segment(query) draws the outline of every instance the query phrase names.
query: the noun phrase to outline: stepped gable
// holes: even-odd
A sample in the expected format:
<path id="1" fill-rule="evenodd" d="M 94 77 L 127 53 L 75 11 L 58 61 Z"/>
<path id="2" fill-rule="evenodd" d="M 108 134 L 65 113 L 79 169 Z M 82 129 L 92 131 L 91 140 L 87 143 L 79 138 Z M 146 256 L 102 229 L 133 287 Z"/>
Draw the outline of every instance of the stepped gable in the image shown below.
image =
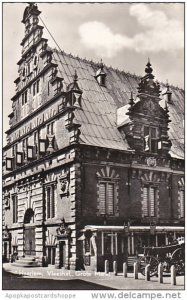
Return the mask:
<path id="1" fill-rule="evenodd" d="M 105 86 L 100 86 L 95 77 L 99 64 L 66 53 L 53 49 L 53 61 L 58 64 L 59 73 L 64 79 L 64 87 L 66 87 L 73 82 L 73 78 L 76 70 L 78 77 L 78 83 L 80 88 L 83 92 L 82 97 L 82 109 L 76 109 L 75 114 L 76 122 L 81 124 L 81 128 L 80 143 L 120 150 L 132 151 L 129 147 L 128 143 L 122 137 L 118 129 L 117 118 L 117 110 L 121 107 L 128 105 L 132 91 L 135 99 L 138 92 L 138 88 L 141 77 L 128 73 L 114 69 L 111 67 L 104 66 L 104 70 L 106 74 L 106 82 Z M 172 147 L 170 153 L 172 157 L 182 159 L 184 158 L 184 130 L 183 126 L 184 114 L 184 90 L 170 85 L 170 90 L 172 93 L 172 102 L 168 103 L 169 115 L 171 121 L 169 124 L 169 137 L 172 143 Z M 165 106 L 164 93 L 166 91 L 167 85 L 160 83 L 160 88 L 161 92 L 160 97 L 161 99 L 160 104 L 163 108 Z"/>

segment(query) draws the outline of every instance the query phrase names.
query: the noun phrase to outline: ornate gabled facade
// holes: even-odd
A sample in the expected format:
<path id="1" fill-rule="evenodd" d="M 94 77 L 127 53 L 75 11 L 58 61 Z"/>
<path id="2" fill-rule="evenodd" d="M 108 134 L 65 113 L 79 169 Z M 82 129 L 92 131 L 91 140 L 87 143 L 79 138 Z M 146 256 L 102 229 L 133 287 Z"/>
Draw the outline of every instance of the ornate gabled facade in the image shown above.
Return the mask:
<path id="1" fill-rule="evenodd" d="M 184 112 L 184 90 L 155 82 L 151 64 L 148 60 L 145 71 L 146 75 L 141 78 L 106 67 L 103 63 L 97 64 L 50 48 L 47 41 L 43 36 L 43 27 L 39 25 L 40 12 L 35 4 L 30 4 L 25 10 L 22 22 L 25 27 L 25 35 L 21 43 L 23 48 L 21 58 L 18 63 L 18 77 L 15 81 L 16 93 L 12 99 L 12 112 L 9 116 L 10 120 L 10 128 L 7 132 L 7 144 L 3 149 L 3 250 L 4 260 L 10 260 L 16 252 L 20 262 L 23 257 L 35 257 L 40 265 L 54 264 L 59 267 L 103 270 L 105 259 L 118 261 L 119 265 L 129 257 L 135 255 L 140 245 L 162 245 L 184 234 L 184 146 L 182 142 L 184 138 L 183 120 Z"/>

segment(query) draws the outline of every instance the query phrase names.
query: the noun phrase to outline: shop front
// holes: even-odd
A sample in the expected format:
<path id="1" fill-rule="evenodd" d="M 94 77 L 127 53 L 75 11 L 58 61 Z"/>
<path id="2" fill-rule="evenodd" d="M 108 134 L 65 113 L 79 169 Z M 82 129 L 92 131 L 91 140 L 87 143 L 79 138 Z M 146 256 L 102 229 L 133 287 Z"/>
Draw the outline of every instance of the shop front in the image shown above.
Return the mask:
<path id="1" fill-rule="evenodd" d="M 87 270 L 100 271 L 104 271 L 104 264 L 105 260 L 109 261 L 110 270 L 112 270 L 113 261 L 117 261 L 118 270 L 122 272 L 122 268 L 124 261 L 130 266 L 137 257 L 139 253 L 141 253 L 143 247 L 150 246 L 160 246 L 167 245 L 171 243 L 179 237 L 184 236 L 184 227 L 172 226 L 105 226 L 88 225 L 82 230 L 82 234 L 79 239 L 79 243 L 81 243 L 83 257 L 79 258 L 83 263 L 83 269 Z"/>

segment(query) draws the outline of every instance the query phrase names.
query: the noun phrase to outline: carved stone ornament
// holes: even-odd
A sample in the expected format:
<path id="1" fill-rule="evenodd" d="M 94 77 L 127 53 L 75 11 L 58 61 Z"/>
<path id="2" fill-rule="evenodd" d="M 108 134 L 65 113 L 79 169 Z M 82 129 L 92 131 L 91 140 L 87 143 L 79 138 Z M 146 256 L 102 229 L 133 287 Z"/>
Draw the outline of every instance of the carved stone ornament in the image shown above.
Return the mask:
<path id="1" fill-rule="evenodd" d="M 5 209 L 11 208 L 10 207 L 10 193 L 6 193 L 4 197 L 5 200 L 4 204 L 5 202 Z"/>
<path id="2" fill-rule="evenodd" d="M 8 230 L 8 228 L 6 224 L 5 229 L 3 233 L 3 240 L 7 240 L 11 238 L 11 234 Z"/>
<path id="3" fill-rule="evenodd" d="M 64 218 L 63 218 L 61 223 L 60 225 L 56 230 L 57 236 L 66 237 L 70 237 L 71 235 L 72 230 L 68 226 L 65 222 Z"/>
<path id="4" fill-rule="evenodd" d="M 60 189 L 60 194 L 61 198 L 63 196 L 69 196 L 69 172 L 67 172 L 65 173 L 59 177 Z"/>
<path id="5" fill-rule="evenodd" d="M 150 167 L 156 167 L 157 163 L 156 159 L 152 157 L 148 157 L 150 158 L 147 158 L 147 165 Z"/>

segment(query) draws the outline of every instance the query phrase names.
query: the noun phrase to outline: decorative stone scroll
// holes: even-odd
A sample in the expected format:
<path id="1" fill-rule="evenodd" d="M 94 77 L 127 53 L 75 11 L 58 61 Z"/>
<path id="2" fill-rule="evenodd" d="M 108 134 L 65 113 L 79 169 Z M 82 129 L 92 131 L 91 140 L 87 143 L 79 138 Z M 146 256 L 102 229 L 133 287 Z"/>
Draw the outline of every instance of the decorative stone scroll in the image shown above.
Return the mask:
<path id="1" fill-rule="evenodd" d="M 7 225 L 6 224 L 5 229 L 3 232 L 3 240 L 7 240 L 11 239 L 11 234 L 8 229 Z"/>
<path id="2" fill-rule="evenodd" d="M 68 197 L 69 195 L 69 188 L 70 180 L 70 176 L 69 172 L 65 172 L 65 173 L 60 176 L 59 175 L 60 191 L 60 195 L 61 197 L 66 196 Z"/>
<path id="3" fill-rule="evenodd" d="M 157 163 L 156 159 L 152 157 L 148 157 L 150 158 L 147 158 L 147 165 L 150 167 L 156 167 Z"/>
<path id="4" fill-rule="evenodd" d="M 63 218 L 60 225 L 56 230 L 57 236 L 64 237 L 70 237 L 71 235 L 72 230 L 68 226 L 65 222 L 64 218 Z"/>

